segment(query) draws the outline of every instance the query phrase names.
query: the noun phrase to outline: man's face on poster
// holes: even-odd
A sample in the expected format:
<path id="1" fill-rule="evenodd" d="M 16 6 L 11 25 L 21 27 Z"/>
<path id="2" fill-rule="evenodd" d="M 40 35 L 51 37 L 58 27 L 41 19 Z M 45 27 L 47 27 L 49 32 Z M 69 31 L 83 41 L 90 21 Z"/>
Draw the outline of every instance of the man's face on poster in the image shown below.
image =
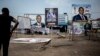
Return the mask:
<path id="1" fill-rule="evenodd" d="M 84 14 L 84 9 L 82 8 L 79 9 L 79 14 Z"/>
<path id="2" fill-rule="evenodd" d="M 53 9 L 50 9 L 50 13 L 53 13 Z"/>
<path id="3" fill-rule="evenodd" d="M 41 23 L 41 16 L 38 16 L 36 20 L 37 20 L 38 23 Z"/>

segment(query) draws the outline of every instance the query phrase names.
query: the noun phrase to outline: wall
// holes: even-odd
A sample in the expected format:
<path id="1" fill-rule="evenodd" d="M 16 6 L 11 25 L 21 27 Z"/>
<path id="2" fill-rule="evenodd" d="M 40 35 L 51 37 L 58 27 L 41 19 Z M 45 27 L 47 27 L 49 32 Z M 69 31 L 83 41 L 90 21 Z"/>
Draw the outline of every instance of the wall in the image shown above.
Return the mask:
<path id="1" fill-rule="evenodd" d="M 10 14 L 14 16 L 15 17 L 20 15 L 20 16 L 24 14 L 25 13 L 40 13 L 44 14 L 45 12 L 45 8 L 49 8 L 56 7 L 59 9 L 59 14 L 61 14 L 65 12 L 67 12 L 69 16 L 69 17 L 71 20 L 73 15 L 72 12 L 72 4 L 91 4 L 91 9 L 92 17 L 93 19 L 100 18 L 100 5 L 99 7 L 100 3 L 100 0 L 0 0 L 0 10 L 4 7 L 8 7 L 10 11 Z M 0 12 L 1 14 L 1 10 Z"/>

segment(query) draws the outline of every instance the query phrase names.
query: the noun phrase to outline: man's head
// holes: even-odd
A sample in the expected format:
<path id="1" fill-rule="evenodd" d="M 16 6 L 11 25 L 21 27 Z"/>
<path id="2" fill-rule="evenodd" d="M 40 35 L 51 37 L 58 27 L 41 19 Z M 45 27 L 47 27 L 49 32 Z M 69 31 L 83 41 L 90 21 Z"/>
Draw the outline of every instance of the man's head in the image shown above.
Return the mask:
<path id="1" fill-rule="evenodd" d="M 48 12 L 53 13 L 54 12 L 53 9 L 49 9 L 51 10 Z"/>
<path id="2" fill-rule="evenodd" d="M 36 18 L 37 22 L 40 23 L 41 23 L 41 19 L 42 19 L 40 15 L 37 15 Z"/>
<path id="3" fill-rule="evenodd" d="M 7 8 L 2 8 L 2 14 L 6 14 L 9 15 L 9 9 Z"/>
<path id="4" fill-rule="evenodd" d="M 80 14 L 84 14 L 84 8 L 83 7 L 79 7 L 79 11 L 78 9 L 79 13 Z"/>

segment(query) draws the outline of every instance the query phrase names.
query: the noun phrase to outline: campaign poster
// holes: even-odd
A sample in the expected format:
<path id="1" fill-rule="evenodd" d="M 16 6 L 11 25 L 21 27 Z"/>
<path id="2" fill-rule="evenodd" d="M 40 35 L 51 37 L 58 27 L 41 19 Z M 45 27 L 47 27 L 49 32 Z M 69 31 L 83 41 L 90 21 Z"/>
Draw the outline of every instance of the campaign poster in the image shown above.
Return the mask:
<path id="1" fill-rule="evenodd" d="M 84 9 L 84 14 L 90 13 L 91 11 L 91 5 L 89 4 L 72 4 L 73 11 L 71 12 L 74 14 L 78 14 L 78 11 L 79 7 L 83 7 Z"/>
<path id="2" fill-rule="evenodd" d="M 97 28 L 95 29 L 99 28 L 100 30 L 100 20 L 93 20 L 92 23 L 92 28 Z"/>
<path id="3" fill-rule="evenodd" d="M 73 22 L 73 34 L 80 34 L 84 33 L 84 25 L 87 23 L 85 22 Z"/>
<path id="4" fill-rule="evenodd" d="M 19 21 L 18 29 L 30 29 L 31 27 L 30 23 L 30 19 L 27 17 L 22 16 L 18 16 L 18 23 Z"/>
<path id="5" fill-rule="evenodd" d="M 45 8 L 45 19 L 46 17 L 45 21 L 46 25 L 50 27 L 53 26 L 57 25 L 58 21 L 58 8 Z"/>

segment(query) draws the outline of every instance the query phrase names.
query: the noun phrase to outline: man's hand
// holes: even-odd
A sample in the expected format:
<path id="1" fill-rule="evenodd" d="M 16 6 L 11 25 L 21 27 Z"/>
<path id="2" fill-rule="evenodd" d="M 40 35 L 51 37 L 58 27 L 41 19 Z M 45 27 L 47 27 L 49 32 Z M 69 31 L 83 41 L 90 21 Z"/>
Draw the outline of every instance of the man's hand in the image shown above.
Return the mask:
<path id="1" fill-rule="evenodd" d="M 10 32 L 10 38 L 12 36 L 13 32 Z"/>

